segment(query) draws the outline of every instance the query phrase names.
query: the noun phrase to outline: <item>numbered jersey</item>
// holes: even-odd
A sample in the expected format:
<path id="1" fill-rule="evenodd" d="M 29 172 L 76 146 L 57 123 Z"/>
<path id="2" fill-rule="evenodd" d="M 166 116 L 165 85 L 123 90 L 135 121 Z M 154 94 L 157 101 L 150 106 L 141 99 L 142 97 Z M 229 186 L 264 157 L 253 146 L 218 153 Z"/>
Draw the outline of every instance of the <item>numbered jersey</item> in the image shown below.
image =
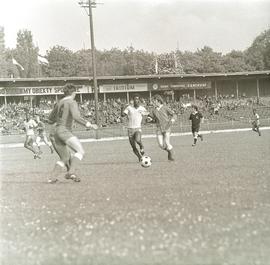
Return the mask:
<path id="1" fill-rule="evenodd" d="M 69 130 L 71 130 L 73 125 L 74 120 L 83 125 L 85 125 L 86 121 L 80 117 L 80 115 L 77 103 L 72 97 L 68 96 L 60 100 L 55 106 L 53 110 L 50 114 L 49 119 L 51 122 L 56 123 L 56 126 L 62 126 L 68 129 Z"/>

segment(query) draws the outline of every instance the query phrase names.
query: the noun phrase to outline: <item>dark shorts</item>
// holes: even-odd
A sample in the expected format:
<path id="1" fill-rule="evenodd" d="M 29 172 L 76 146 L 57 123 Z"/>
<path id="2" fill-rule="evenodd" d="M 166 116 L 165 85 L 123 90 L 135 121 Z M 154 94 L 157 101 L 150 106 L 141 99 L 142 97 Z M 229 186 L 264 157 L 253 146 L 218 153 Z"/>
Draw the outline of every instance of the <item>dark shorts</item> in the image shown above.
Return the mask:
<path id="1" fill-rule="evenodd" d="M 193 133 L 197 132 L 198 134 L 200 127 L 192 127 L 192 133 Z"/>
<path id="2" fill-rule="evenodd" d="M 54 135 L 55 142 L 58 144 L 64 144 L 68 141 L 67 140 L 74 136 L 71 131 L 70 132 L 67 128 L 63 127 L 59 127 L 61 126 L 57 127 L 55 132 Z"/>
<path id="3" fill-rule="evenodd" d="M 136 132 L 142 133 L 140 132 L 142 132 L 141 128 L 128 128 L 128 137 L 130 138 L 134 136 Z"/>

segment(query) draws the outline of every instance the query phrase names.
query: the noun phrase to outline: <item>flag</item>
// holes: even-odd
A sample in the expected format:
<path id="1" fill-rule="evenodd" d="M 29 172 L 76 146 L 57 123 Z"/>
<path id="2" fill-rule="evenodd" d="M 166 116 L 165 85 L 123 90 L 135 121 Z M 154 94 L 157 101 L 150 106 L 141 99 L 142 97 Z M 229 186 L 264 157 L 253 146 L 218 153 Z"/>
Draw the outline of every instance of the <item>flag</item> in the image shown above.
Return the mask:
<path id="1" fill-rule="evenodd" d="M 17 66 L 20 67 L 20 68 L 23 72 L 24 68 L 21 64 L 19 64 L 13 57 L 12 59 L 12 63 Z"/>
<path id="2" fill-rule="evenodd" d="M 38 60 L 39 64 L 49 64 L 48 60 L 44 57 L 40 55 L 38 55 Z"/>
<path id="3" fill-rule="evenodd" d="M 156 56 L 155 61 L 155 73 L 158 74 L 158 61 Z"/>

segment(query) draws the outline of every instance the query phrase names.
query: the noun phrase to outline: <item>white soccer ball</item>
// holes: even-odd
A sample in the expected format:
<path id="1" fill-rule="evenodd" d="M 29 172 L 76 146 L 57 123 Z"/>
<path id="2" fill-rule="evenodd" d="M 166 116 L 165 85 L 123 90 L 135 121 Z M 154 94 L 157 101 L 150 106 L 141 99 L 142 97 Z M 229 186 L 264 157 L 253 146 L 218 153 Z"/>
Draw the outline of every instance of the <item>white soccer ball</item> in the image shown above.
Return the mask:
<path id="1" fill-rule="evenodd" d="M 151 166 L 152 162 L 150 157 L 148 156 L 143 156 L 141 159 L 141 166 L 146 168 Z"/>

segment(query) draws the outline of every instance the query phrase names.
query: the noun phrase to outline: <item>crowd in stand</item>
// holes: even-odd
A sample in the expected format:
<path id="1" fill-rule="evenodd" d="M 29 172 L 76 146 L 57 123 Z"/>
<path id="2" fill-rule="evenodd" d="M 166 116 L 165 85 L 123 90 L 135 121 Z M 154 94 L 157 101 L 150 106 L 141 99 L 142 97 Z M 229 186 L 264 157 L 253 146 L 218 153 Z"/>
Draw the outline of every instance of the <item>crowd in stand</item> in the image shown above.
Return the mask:
<path id="1" fill-rule="evenodd" d="M 262 99 L 258 102 L 257 98 L 248 98 L 244 97 L 236 99 L 234 96 L 224 96 L 220 95 L 217 99 L 213 96 L 205 96 L 196 99 L 196 103 L 206 119 L 212 120 L 221 115 L 227 119 L 232 119 L 232 115 L 230 114 L 239 109 L 245 109 L 250 111 L 250 108 L 255 105 L 270 106 L 270 102 L 269 98 Z M 29 102 L 11 103 L 0 106 L 0 132 L 3 134 L 9 134 L 18 132 L 22 132 L 24 118 L 26 112 L 46 117 L 54 106 L 55 102 L 48 100 L 43 100 L 39 102 L 39 106 L 35 106 L 31 108 Z M 121 115 L 121 106 L 128 104 L 125 100 L 119 98 L 117 99 L 108 99 L 105 101 L 101 101 L 98 103 L 99 115 L 99 124 L 103 127 L 108 127 L 123 123 L 124 121 Z M 183 96 L 178 100 L 174 100 L 170 97 L 166 97 L 166 102 L 175 112 L 178 116 L 180 120 L 186 121 L 189 114 L 191 106 L 194 102 L 194 99 Z M 77 104 L 79 104 L 79 108 L 83 117 L 95 123 L 95 109 L 93 100 L 86 100 Z M 142 99 L 142 103 L 146 108 L 151 109 L 151 103 L 149 98 Z"/>

